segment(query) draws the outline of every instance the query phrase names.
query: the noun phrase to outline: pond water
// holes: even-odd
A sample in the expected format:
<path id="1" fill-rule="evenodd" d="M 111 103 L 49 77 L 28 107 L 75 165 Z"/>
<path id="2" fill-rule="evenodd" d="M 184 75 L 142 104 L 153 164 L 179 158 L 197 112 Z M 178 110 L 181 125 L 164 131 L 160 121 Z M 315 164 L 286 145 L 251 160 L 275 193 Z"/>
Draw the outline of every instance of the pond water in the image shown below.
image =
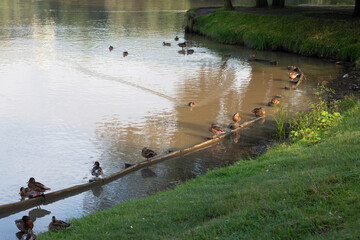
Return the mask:
<path id="1" fill-rule="evenodd" d="M 224 53 L 248 57 L 253 51 L 242 47 L 221 45 L 198 36 L 185 36 L 183 23 L 185 9 L 196 6 L 221 5 L 222 1 L 56 1 L 37 1 L 3 0 L 0 4 L 0 160 L 4 172 L 0 176 L 0 205 L 19 201 L 18 190 L 32 177 L 48 186 L 54 191 L 89 181 L 91 165 L 96 161 L 100 161 L 106 176 L 124 169 L 124 163 L 136 163 L 144 160 L 141 156 L 141 149 L 146 146 L 161 154 L 169 148 L 183 148 L 202 142 L 209 135 L 208 128 L 211 123 L 216 122 L 223 126 L 230 124 L 232 113 L 239 112 L 245 122 L 253 117 L 250 112 L 254 107 L 265 106 L 268 114 L 267 121 L 255 125 L 209 148 L 184 157 L 169 160 L 133 173 L 102 187 L 47 205 L 10 215 L 0 213 L 0 233 L 3 239 L 16 239 L 17 229 L 13 220 L 29 214 L 35 221 L 34 232 L 45 232 L 52 215 L 64 220 L 108 208 L 120 202 L 153 194 L 158 191 L 165 190 L 177 183 L 202 174 L 210 169 L 230 164 L 237 159 L 251 155 L 254 147 L 268 139 L 274 134 L 275 126 L 271 116 L 278 110 L 264 105 L 274 96 L 282 95 L 282 104 L 292 112 L 306 109 L 312 97 L 313 88 L 342 71 L 341 67 L 319 60 L 285 53 L 257 51 L 257 58 L 278 60 L 279 64 L 274 66 L 225 58 Z M 298 65 L 309 78 L 295 91 L 282 90 L 289 85 L 286 65 Z M 190 55 L 179 54 L 177 43 L 186 40 L 195 53 Z M 185 105 L 192 100 L 196 105 L 192 110 Z M 161 45 L 163 41 L 171 43 L 170 47 Z M 123 51 L 128 51 L 129 55 L 123 58 Z M 179 36 L 180 40 L 176 42 L 174 36 Z M 115 48 L 109 52 L 110 44 Z"/>

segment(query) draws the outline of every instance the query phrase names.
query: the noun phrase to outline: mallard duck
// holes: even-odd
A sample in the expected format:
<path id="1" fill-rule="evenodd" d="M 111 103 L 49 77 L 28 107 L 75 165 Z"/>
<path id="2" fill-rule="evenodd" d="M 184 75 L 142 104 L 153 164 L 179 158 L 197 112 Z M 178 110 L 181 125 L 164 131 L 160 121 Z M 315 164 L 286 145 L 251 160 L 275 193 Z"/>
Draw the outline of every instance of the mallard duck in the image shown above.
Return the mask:
<path id="1" fill-rule="evenodd" d="M 241 118 L 238 112 L 237 112 L 232 116 L 232 120 L 236 123 L 240 121 L 241 119 Z"/>
<path id="2" fill-rule="evenodd" d="M 37 192 L 33 197 L 36 197 L 40 195 L 41 193 L 46 191 L 47 190 L 51 190 L 51 189 L 45 186 L 41 183 L 40 182 L 36 182 L 34 178 L 32 177 L 31 177 L 28 182 L 28 186 L 30 190 Z"/>
<path id="3" fill-rule="evenodd" d="M 103 173 L 103 171 L 101 167 L 100 168 L 100 163 L 97 161 L 96 161 L 93 166 L 91 173 L 95 178 L 101 178 L 101 177 Z"/>
<path id="4" fill-rule="evenodd" d="M 299 76 L 301 75 L 296 71 L 290 71 L 289 74 L 289 79 L 290 77 L 291 81 L 295 81 L 295 79 Z"/>
<path id="5" fill-rule="evenodd" d="M 264 110 L 261 106 L 260 108 L 256 108 L 251 111 L 252 112 L 254 113 L 256 117 L 258 117 L 262 116 L 266 114 L 265 109 Z"/>
<path id="6" fill-rule="evenodd" d="M 21 197 L 28 197 L 30 194 L 31 190 L 27 187 L 26 188 L 22 187 L 21 186 L 19 193 Z"/>
<path id="7" fill-rule="evenodd" d="M 24 233 L 21 238 L 21 240 L 37 240 L 37 237 L 32 229 L 28 229 L 27 233 Z"/>
<path id="8" fill-rule="evenodd" d="M 21 232 L 26 232 L 24 233 L 28 232 L 29 229 L 33 229 L 34 226 L 32 221 L 31 220 L 29 216 L 24 215 L 22 218 L 22 219 L 15 220 L 15 223 L 17 227 Z"/>
<path id="9" fill-rule="evenodd" d="M 213 134 L 212 138 L 215 138 L 217 134 L 221 134 L 226 132 L 224 129 L 218 126 L 213 123 L 209 128 L 209 131 L 213 133 L 214 135 Z"/>
<path id="10" fill-rule="evenodd" d="M 50 231 L 56 231 L 61 229 L 65 229 L 70 227 L 70 224 L 65 222 L 66 221 L 58 220 L 57 220 L 55 216 L 53 216 L 51 221 L 48 227 Z"/>
<path id="11" fill-rule="evenodd" d="M 176 41 L 180 40 L 179 39 L 177 35 L 174 39 Z"/>
<path id="12" fill-rule="evenodd" d="M 151 158 L 157 155 L 157 153 L 152 150 L 145 147 L 142 149 L 142 155 L 145 159 L 146 157 L 146 160 L 150 160 L 148 159 Z"/>
<path id="13" fill-rule="evenodd" d="M 187 55 L 195 53 L 194 52 L 194 50 L 192 49 L 187 49 L 186 51 Z"/>
<path id="14" fill-rule="evenodd" d="M 163 46 L 171 46 L 171 43 L 169 43 L 163 42 Z"/>
<path id="15" fill-rule="evenodd" d="M 268 106 L 276 105 L 280 103 L 280 97 L 279 96 L 275 96 L 275 98 L 274 96 L 268 104 Z"/>
<path id="16" fill-rule="evenodd" d="M 193 107 L 195 107 L 195 103 L 193 102 L 189 102 L 187 105 L 192 108 Z"/>
<path id="17" fill-rule="evenodd" d="M 128 52 L 126 51 L 123 52 L 123 57 L 124 57 L 128 56 Z"/>
<path id="18" fill-rule="evenodd" d="M 113 46 L 112 47 L 110 44 L 109 49 L 110 52 L 114 49 Z"/>
<path id="19" fill-rule="evenodd" d="M 178 46 L 182 48 L 183 51 L 186 46 L 187 46 L 186 42 L 182 42 L 184 43 L 179 43 Z"/>

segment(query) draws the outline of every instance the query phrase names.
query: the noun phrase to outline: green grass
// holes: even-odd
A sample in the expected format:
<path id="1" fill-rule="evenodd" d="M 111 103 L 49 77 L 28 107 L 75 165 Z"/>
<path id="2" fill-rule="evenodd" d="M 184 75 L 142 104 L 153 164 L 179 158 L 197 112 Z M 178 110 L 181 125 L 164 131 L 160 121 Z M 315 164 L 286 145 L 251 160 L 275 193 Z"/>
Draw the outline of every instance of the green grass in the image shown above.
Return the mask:
<path id="1" fill-rule="evenodd" d="M 238 161 L 235 165 L 211 171 L 184 184 L 171 191 L 161 192 L 148 198 L 128 201 L 108 210 L 71 220 L 72 228 L 58 233 L 47 233 L 40 235 L 38 239 L 360 239 L 360 103 L 356 103 L 354 107 L 345 113 L 337 126 L 332 128 L 329 137 L 316 144 L 309 145 L 298 142 L 291 145 L 281 144 L 277 145 L 255 160 Z"/>
<path id="2" fill-rule="evenodd" d="M 309 56 L 314 56 L 337 59 L 354 62 L 360 59 L 360 18 L 329 19 L 324 17 L 319 18 L 314 15 L 322 13 L 301 13 L 289 15 L 270 15 L 252 14 L 219 9 L 212 13 L 195 18 L 194 24 L 192 30 L 209 37 L 221 43 L 246 45 L 250 48 L 257 49 L 281 50 Z"/>

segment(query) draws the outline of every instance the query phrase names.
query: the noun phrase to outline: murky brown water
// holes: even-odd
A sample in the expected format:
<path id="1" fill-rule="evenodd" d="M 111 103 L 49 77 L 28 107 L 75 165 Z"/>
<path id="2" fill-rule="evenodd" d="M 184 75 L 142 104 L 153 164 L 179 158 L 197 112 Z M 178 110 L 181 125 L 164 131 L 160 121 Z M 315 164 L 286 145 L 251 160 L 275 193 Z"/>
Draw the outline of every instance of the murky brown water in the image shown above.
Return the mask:
<path id="1" fill-rule="evenodd" d="M 36 1 L 4 0 L 0 3 L 0 139 L 0 162 L 4 170 L 0 177 L 0 204 L 19 201 L 18 191 L 31 176 L 55 190 L 61 189 L 88 181 L 91 167 L 94 161 L 100 160 L 106 175 L 122 170 L 125 162 L 135 163 L 143 160 L 140 150 L 145 146 L 161 154 L 171 147 L 182 148 L 202 142 L 209 135 L 208 128 L 211 123 L 216 122 L 224 126 L 230 124 L 232 113 L 239 112 L 244 121 L 252 118 L 250 111 L 255 107 L 264 106 L 268 114 L 267 120 L 263 125 L 258 124 L 207 149 L 184 157 L 167 161 L 129 175 L 103 187 L 45 206 L 40 210 L 31 209 L 0 219 L 0 232 L 3 239 L 14 239 L 17 231 L 14 221 L 27 213 L 36 218 L 34 232 L 45 232 L 52 214 L 61 219 L 67 219 L 110 207 L 117 203 L 139 197 L 143 197 L 172 186 L 178 181 L 182 181 L 204 173 L 209 169 L 229 164 L 240 157 L 247 157 L 254 147 L 274 133 L 274 124 L 271 120 L 277 109 L 265 106 L 274 95 L 283 95 L 282 103 L 292 111 L 304 110 L 312 96 L 312 89 L 320 82 L 337 74 L 342 69 L 324 61 L 283 53 L 257 51 L 257 58 L 278 60 L 279 64 L 275 66 L 247 62 L 222 57 L 229 53 L 246 57 L 254 51 L 237 46 L 227 46 L 215 43 L 198 36 L 184 36 L 183 25 L 184 10 L 196 6 L 221 4 L 222 1 L 81 1 Z M 309 79 L 294 91 L 286 91 L 282 88 L 288 85 L 286 65 L 298 65 L 307 75 Z M 180 42 L 187 41 L 190 48 L 196 51 L 191 56 L 177 53 L 180 49 L 174 40 L 174 36 L 180 36 Z M 185 105 L 191 100 L 197 105 L 192 110 Z M 163 47 L 162 41 L 170 42 L 173 46 Z M 114 46 L 114 51 L 108 52 L 109 45 Z M 123 51 L 129 51 L 128 57 L 123 57 Z"/>

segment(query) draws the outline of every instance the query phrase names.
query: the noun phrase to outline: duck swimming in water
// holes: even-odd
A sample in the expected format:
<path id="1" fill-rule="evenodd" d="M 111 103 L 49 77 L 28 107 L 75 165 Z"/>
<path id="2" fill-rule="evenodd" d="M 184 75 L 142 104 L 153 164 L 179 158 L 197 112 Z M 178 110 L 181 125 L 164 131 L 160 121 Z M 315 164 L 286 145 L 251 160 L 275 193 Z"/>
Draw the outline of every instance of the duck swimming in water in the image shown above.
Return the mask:
<path id="1" fill-rule="evenodd" d="M 192 49 L 187 49 L 186 51 L 187 55 L 195 53 L 194 52 L 194 50 Z"/>
<path id="2" fill-rule="evenodd" d="M 275 96 L 275 98 L 274 96 L 268 104 L 268 106 L 276 105 L 280 103 L 280 96 Z"/>
<path id="3" fill-rule="evenodd" d="M 252 112 L 254 113 L 256 117 L 258 117 L 262 116 L 266 114 L 265 109 L 264 110 L 261 106 L 260 108 L 256 108 L 251 111 Z"/>
<path id="4" fill-rule="evenodd" d="M 31 197 L 36 197 L 40 195 L 42 193 L 48 190 L 52 190 L 41 183 L 40 182 L 36 182 L 34 178 L 32 177 L 31 177 L 28 182 L 28 188 L 31 190 L 36 192 L 36 194 Z"/>
<path id="5" fill-rule="evenodd" d="M 169 43 L 163 42 L 163 46 L 171 46 L 171 43 Z"/>
<path id="6" fill-rule="evenodd" d="M 110 52 L 114 49 L 113 46 L 112 47 L 110 44 L 109 49 Z"/>
<path id="7" fill-rule="evenodd" d="M 157 153 L 152 150 L 145 147 L 142 149 L 142 155 L 145 159 L 146 157 L 146 160 L 150 160 L 148 159 L 151 158 L 157 155 Z"/>
<path id="8" fill-rule="evenodd" d="M 65 222 L 66 221 L 58 220 L 57 220 L 55 216 L 53 216 L 51 221 L 48 227 L 50 231 L 56 231 L 61 229 L 65 229 L 70 227 L 70 224 Z"/>
<path id="9" fill-rule="evenodd" d="M 128 52 L 126 51 L 123 52 L 123 57 L 124 57 L 128 56 Z"/>
<path id="10" fill-rule="evenodd" d="M 176 41 L 180 40 L 179 39 L 177 35 L 174 39 Z"/>
<path id="11" fill-rule="evenodd" d="M 187 105 L 192 108 L 193 107 L 195 107 L 195 103 L 193 102 L 189 102 Z"/>

